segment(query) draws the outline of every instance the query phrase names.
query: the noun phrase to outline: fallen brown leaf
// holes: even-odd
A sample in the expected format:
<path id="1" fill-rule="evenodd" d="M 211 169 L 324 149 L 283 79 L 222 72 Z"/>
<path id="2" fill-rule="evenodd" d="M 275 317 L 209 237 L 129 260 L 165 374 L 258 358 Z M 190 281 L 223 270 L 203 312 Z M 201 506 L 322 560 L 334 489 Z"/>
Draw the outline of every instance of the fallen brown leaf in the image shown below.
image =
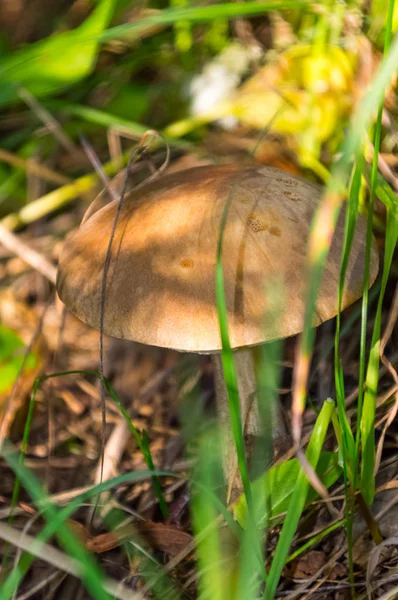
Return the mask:
<path id="1" fill-rule="evenodd" d="M 285 566 L 285 575 L 295 579 L 306 579 L 314 575 L 322 567 L 326 564 L 327 560 L 326 554 L 322 551 L 317 551 L 313 550 L 305 553 L 296 559 L 289 565 Z"/>
<path id="2" fill-rule="evenodd" d="M 155 523 L 151 521 L 147 521 L 136 524 L 138 532 L 143 536 L 152 547 L 167 553 L 173 556 L 178 554 L 189 545 L 193 541 L 193 537 L 189 534 L 172 525 L 165 525 L 161 523 Z"/>
<path id="3" fill-rule="evenodd" d="M 86 528 L 81 524 L 75 521 L 68 521 L 69 524 L 75 533 L 82 541 L 88 551 L 98 554 L 106 552 L 115 548 L 127 541 L 133 540 L 138 536 L 154 549 L 162 551 L 172 556 L 176 555 L 186 548 L 193 540 L 192 536 L 176 527 L 171 525 L 166 525 L 149 521 L 142 521 L 134 523 L 134 526 L 130 526 L 117 530 L 117 532 L 109 532 L 93 536 L 89 535 Z"/>

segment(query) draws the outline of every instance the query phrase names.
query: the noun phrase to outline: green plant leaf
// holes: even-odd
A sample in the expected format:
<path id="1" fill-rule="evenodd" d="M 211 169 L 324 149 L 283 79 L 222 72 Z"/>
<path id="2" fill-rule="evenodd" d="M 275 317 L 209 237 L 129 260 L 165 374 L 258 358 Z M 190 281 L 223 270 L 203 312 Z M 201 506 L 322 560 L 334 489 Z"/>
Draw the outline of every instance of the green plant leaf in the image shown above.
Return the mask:
<path id="1" fill-rule="evenodd" d="M 128 83 L 119 85 L 113 96 L 104 107 L 106 111 L 112 115 L 131 121 L 141 121 L 149 107 L 149 95 L 147 87 L 141 85 Z"/>
<path id="2" fill-rule="evenodd" d="M 310 484 L 304 471 L 300 469 L 296 479 L 294 488 L 290 497 L 288 508 L 274 556 L 272 562 L 268 577 L 264 596 L 264 600 L 270 600 L 274 598 L 278 583 L 293 539 L 302 513 L 304 509 L 310 488 Z M 325 401 L 316 421 L 306 452 L 306 458 L 313 469 L 317 468 L 329 425 L 335 410 L 335 406 L 332 400 Z"/>
<path id="3" fill-rule="evenodd" d="M 275 466 L 270 469 L 267 474 L 262 476 L 255 481 L 253 485 L 253 494 L 257 493 L 257 488 L 267 485 L 269 486 L 270 510 L 266 511 L 262 514 L 260 526 L 268 519 L 275 517 L 287 511 L 292 494 L 295 487 L 300 470 L 300 464 L 297 458 L 293 458 L 283 463 Z M 340 477 L 342 470 L 338 463 L 338 454 L 334 452 L 322 452 L 320 456 L 316 472 L 326 488 L 330 487 Z M 245 526 L 247 511 L 247 504 L 244 496 L 241 496 L 234 508 L 234 515 L 242 527 Z M 317 496 L 316 492 L 312 487 L 307 494 L 306 505 L 313 501 Z"/>
<path id="4" fill-rule="evenodd" d="M 391 212 L 397 214 L 398 212 L 398 198 L 396 194 L 381 175 L 378 172 L 376 175 L 376 184 L 375 191 L 376 195 L 385 205 Z M 367 169 L 367 173 L 369 173 L 370 169 Z"/>
<path id="5" fill-rule="evenodd" d="M 383 269 L 381 285 L 373 331 L 365 382 L 365 390 L 362 403 L 362 411 L 358 410 L 358 418 L 362 452 L 360 488 L 364 499 L 369 505 L 373 502 L 375 490 L 375 426 L 376 400 L 379 377 L 380 347 L 381 328 L 383 301 L 398 237 L 398 222 L 397 199 L 391 192 L 388 184 L 380 179 L 378 172 L 378 156 L 381 142 L 382 119 L 384 98 L 384 93 L 380 98 L 377 117 L 373 138 L 374 152 L 370 176 L 370 194 L 368 212 L 368 224 L 372 224 L 374 202 L 377 192 L 383 198 L 387 208 L 386 230 Z M 397 40 L 391 46 L 395 0 L 389 0 L 386 21 L 386 32 L 384 44 L 384 61 L 387 62 L 395 45 Z M 361 351 L 360 364 L 364 365 L 366 326 L 367 311 L 363 309 Z M 370 254 L 371 232 L 368 226 L 366 251 L 367 257 L 364 283 L 366 287 Z M 364 378 L 364 368 L 360 370 L 359 384 L 358 409 L 360 407 Z M 363 308 L 367 308 L 367 293 L 364 297 Z"/>
<path id="6" fill-rule="evenodd" d="M 380 348 L 381 327 L 383 303 L 385 292 L 398 239 L 398 201 L 396 196 L 389 186 L 381 177 L 377 175 L 375 190 L 377 195 L 385 204 L 387 208 L 387 215 L 384 259 L 381 286 L 378 302 L 365 381 L 366 387 L 363 402 L 363 409 L 360 428 L 362 447 L 361 478 L 361 491 L 365 500 L 369 505 L 373 502 L 375 487 L 374 473 L 375 461 L 375 425 L 376 399 L 379 376 Z"/>
<path id="7" fill-rule="evenodd" d="M 40 97 L 56 93 L 68 86 L 76 83 L 91 73 L 94 68 L 100 45 L 99 37 L 111 20 L 115 6 L 115 0 L 100 0 L 98 5 L 89 17 L 77 28 L 71 31 L 66 31 L 40 41 L 20 50 L 0 61 L 0 75 L 2 82 L 0 93 L 0 106 L 2 106 L 19 101 L 18 90 L 23 87 L 35 96 Z"/>
<path id="8" fill-rule="evenodd" d="M 14 331 L 0 324 L 0 394 L 8 393 L 11 389 L 18 375 L 24 360 L 24 343 Z M 37 365 L 37 357 L 34 353 L 30 353 L 26 359 L 25 368 L 32 369 Z"/>

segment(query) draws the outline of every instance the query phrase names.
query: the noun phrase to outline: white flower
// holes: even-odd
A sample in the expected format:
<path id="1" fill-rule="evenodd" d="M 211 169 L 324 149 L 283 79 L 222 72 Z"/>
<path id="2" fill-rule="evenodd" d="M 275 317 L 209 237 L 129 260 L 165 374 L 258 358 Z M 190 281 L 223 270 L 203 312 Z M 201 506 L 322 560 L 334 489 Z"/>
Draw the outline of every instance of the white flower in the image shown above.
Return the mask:
<path id="1" fill-rule="evenodd" d="M 191 82 L 189 91 L 191 98 L 191 114 L 195 117 L 201 116 L 210 112 L 218 105 L 230 99 L 235 92 L 241 81 L 242 76 L 247 69 L 249 60 L 248 50 L 235 42 L 232 44 L 211 62 L 205 65 L 202 73 L 194 77 Z M 230 129 L 237 125 L 237 119 L 231 115 L 217 121 L 225 128 Z"/>

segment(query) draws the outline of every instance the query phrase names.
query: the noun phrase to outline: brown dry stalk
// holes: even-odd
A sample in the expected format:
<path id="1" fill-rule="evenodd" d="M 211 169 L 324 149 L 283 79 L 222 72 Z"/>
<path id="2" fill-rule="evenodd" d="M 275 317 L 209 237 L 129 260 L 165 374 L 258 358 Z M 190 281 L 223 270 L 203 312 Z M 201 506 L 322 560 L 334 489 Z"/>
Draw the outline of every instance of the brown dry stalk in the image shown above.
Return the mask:
<path id="1" fill-rule="evenodd" d="M 4 226 L 10 230 L 14 230 L 21 226 L 29 224 L 42 217 L 61 208 L 77 198 L 92 191 L 99 182 L 98 174 L 94 173 L 90 173 L 79 178 L 68 184 L 54 190 L 23 207 L 19 212 L 10 214 L 0 222 Z M 127 157 L 123 155 L 122 159 L 116 162 L 112 161 L 105 164 L 103 168 L 108 175 L 113 175 L 117 173 L 126 162 Z"/>
<path id="2" fill-rule="evenodd" d="M 40 253 L 21 240 L 1 223 L 0 224 L 0 243 L 12 253 L 16 255 L 38 272 L 48 279 L 51 283 L 55 285 L 56 279 L 56 268 Z"/>
<path id="3" fill-rule="evenodd" d="M 0 161 L 25 170 L 33 174 L 37 177 L 45 181 L 59 185 L 62 185 L 70 183 L 70 179 L 66 176 L 56 172 L 46 166 L 41 164 L 34 159 L 33 158 L 25 159 L 2 148 L 0 148 Z"/>

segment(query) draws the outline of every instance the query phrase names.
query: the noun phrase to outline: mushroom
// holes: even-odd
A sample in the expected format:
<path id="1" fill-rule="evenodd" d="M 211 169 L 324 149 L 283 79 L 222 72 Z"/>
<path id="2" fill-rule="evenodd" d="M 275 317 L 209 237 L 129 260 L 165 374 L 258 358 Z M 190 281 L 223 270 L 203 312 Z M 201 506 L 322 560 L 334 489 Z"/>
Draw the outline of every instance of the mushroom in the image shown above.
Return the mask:
<path id="1" fill-rule="evenodd" d="M 107 282 L 103 331 L 110 336 L 185 352 L 213 354 L 217 403 L 221 421 L 227 424 L 229 419 L 228 401 L 220 355 L 221 343 L 216 303 L 215 268 L 220 226 L 226 203 L 230 200 L 227 224 L 224 232 L 223 255 L 224 284 L 230 340 L 234 353 L 241 407 L 242 421 L 246 421 L 246 434 L 257 436 L 260 429 L 256 402 L 252 400 L 256 387 L 253 363 L 253 347 L 276 338 L 286 338 L 302 331 L 305 311 L 305 277 L 307 242 L 312 217 L 322 194 L 322 187 L 271 167 L 230 165 L 196 167 L 167 175 L 127 194 L 122 207 L 113 243 Z M 60 258 L 57 281 L 58 295 L 73 314 L 92 327 L 99 329 L 103 270 L 110 236 L 119 201 L 113 201 L 91 216 L 66 242 Z M 338 222 L 327 261 L 317 303 L 314 327 L 337 314 L 337 296 L 344 231 L 344 210 Z M 366 220 L 359 216 L 348 265 L 341 308 L 347 307 L 362 295 L 366 232 Z M 268 309 L 264 285 L 275 278 L 283 282 L 283 312 L 271 329 L 265 326 L 264 317 Z M 232 434 L 227 433 L 223 462 L 227 481 L 233 480 L 237 462 L 232 446 Z M 378 269 L 378 254 L 374 244 L 371 253 L 370 284 L 374 282 Z"/>

